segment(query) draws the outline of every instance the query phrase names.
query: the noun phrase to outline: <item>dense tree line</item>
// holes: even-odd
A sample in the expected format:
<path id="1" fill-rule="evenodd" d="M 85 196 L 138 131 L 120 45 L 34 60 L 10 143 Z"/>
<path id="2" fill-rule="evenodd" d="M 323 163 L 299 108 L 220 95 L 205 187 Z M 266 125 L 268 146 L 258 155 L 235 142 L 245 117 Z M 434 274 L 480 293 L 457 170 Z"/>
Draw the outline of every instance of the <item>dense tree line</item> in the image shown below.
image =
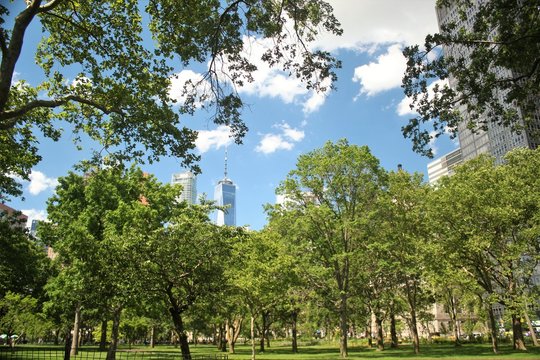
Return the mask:
<path id="1" fill-rule="evenodd" d="M 506 323 L 512 330 L 515 349 L 525 349 L 522 324 L 536 314 L 538 289 L 532 280 L 540 259 L 539 150 L 518 149 L 509 153 L 504 164 L 495 166 L 492 157 L 482 156 L 457 167 L 454 174 L 431 186 L 424 182 L 421 175 L 383 169 L 367 147 L 352 145 L 342 140 L 299 157 L 296 169 L 292 170 L 277 191 L 285 197 L 283 204 L 267 205 L 268 225 L 261 231 L 214 225 L 209 217 L 215 206 L 203 199 L 198 206 L 175 201 L 182 188 L 163 184 L 135 167 L 93 167 L 82 173 L 73 172 L 60 179 L 55 195 L 48 202 L 49 221 L 38 228 L 41 241 L 53 246 L 57 255 L 50 266 L 21 228 L 2 225 L 14 234 L 9 245 L 18 249 L 17 261 L 2 259 L 1 330 L 35 341 L 39 338 L 67 338 L 73 329 L 72 352 L 83 340 L 108 345 L 108 359 L 113 359 L 119 340 L 148 342 L 152 346 L 157 340 L 177 342 L 184 356 L 190 355 L 189 340 L 208 339 L 224 351 L 232 351 L 240 335 L 251 340 L 253 355 L 268 346 L 273 336 L 287 337 L 298 352 L 298 337 L 339 336 L 341 356 L 347 357 L 349 337 L 365 331 L 379 349 L 384 350 L 386 338 L 395 347 L 404 327 L 419 353 L 421 333 L 429 337 L 430 309 L 434 303 L 444 304 L 452 322 L 448 332 L 459 345 L 461 335 L 472 334 L 475 325 L 486 324 L 496 353 L 502 324 L 496 321 L 494 305 L 503 306 Z M 24 271 L 22 283 L 8 275 Z M 92 329 L 91 337 L 81 328 Z"/>

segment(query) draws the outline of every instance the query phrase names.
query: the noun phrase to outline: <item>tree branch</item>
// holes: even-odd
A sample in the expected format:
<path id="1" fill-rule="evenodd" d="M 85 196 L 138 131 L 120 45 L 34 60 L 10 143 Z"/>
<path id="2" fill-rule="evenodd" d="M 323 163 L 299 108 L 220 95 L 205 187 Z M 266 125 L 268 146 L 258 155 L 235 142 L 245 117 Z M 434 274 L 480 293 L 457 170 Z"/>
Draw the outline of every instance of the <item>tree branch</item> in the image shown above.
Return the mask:
<path id="1" fill-rule="evenodd" d="M 10 110 L 0 113 L 0 130 L 7 130 L 12 128 L 16 125 L 18 118 L 37 108 L 55 108 L 63 105 L 71 101 L 73 101 L 93 107 L 101 111 L 105 114 L 116 113 L 123 116 L 124 114 L 122 110 L 117 108 L 108 108 L 94 101 L 75 95 L 66 95 L 68 96 L 53 100 L 36 100 L 28 103 L 18 109 Z"/>

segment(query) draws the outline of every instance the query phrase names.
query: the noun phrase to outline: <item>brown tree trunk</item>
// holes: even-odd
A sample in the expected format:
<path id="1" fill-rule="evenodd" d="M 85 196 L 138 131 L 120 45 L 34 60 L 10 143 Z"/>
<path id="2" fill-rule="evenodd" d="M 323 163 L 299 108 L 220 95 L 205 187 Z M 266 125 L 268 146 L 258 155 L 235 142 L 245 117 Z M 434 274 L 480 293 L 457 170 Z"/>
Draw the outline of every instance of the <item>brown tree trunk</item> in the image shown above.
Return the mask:
<path id="1" fill-rule="evenodd" d="M 155 325 L 153 325 L 151 326 L 150 341 L 150 347 L 153 348 L 155 347 Z"/>
<path id="2" fill-rule="evenodd" d="M 113 319 L 111 333 L 111 343 L 108 350 L 106 360 L 115 360 L 116 356 L 117 346 L 118 348 L 119 334 L 120 318 L 122 310 L 121 306 L 114 309 L 113 314 Z"/>
<path id="3" fill-rule="evenodd" d="M 398 340 L 396 326 L 396 320 L 394 312 L 392 311 L 390 315 L 390 324 L 391 344 L 391 348 L 397 348 L 398 346 Z"/>
<path id="4" fill-rule="evenodd" d="M 75 316 L 71 346 L 70 356 L 76 356 L 78 352 L 79 336 L 80 331 L 81 315 L 81 308 L 79 304 L 76 308 L 75 312 Z"/>
<path id="5" fill-rule="evenodd" d="M 487 304 L 487 309 L 489 321 L 490 329 L 490 333 L 492 344 L 492 349 L 494 353 L 498 353 L 498 348 L 497 329 L 496 322 L 495 318 L 491 304 Z"/>
<path id="6" fill-rule="evenodd" d="M 384 350 L 384 339 L 383 334 L 382 319 L 380 315 L 381 314 L 376 314 L 375 323 L 376 323 L 377 333 L 377 337 L 376 341 L 377 345 L 377 350 L 380 351 Z"/>
<path id="7" fill-rule="evenodd" d="M 296 310 L 292 312 L 292 352 L 294 353 L 298 353 L 297 331 L 297 325 L 298 313 Z"/>
<path id="8" fill-rule="evenodd" d="M 105 318 L 105 320 L 102 320 L 101 327 L 101 334 L 100 338 L 99 351 L 104 351 L 106 350 L 107 332 L 108 322 Z"/>
<path id="9" fill-rule="evenodd" d="M 521 317 L 515 314 L 512 314 L 512 318 L 513 340 L 513 346 L 514 350 L 520 350 L 525 351 L 527 350 L 525 344 L 523 335 L 523 331 L 521 323 Z"/>

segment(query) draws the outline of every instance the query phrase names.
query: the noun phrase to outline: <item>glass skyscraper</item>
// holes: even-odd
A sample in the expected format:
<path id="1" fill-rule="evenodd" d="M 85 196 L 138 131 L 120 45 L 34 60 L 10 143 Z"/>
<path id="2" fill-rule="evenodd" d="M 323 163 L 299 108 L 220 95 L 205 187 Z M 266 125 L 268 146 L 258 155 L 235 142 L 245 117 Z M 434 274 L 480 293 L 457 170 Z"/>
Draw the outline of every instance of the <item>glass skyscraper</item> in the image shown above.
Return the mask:
<path id="1" fill-rule="evenodd" d="M 196 177 L 192 172 L 188 172 L 173 174 L 171 182 L 173 184 L 180 184 L 183 189 L 181 194 L 178 200 L 180 202 L 185 201 L 190 204 L 196 204 L 197 198 L 197 186 Z"/>
<path id="2" fill-rule="evenodd" d="M 216 216 L 216 224 L 220 226 L 224 225 L 231 226 L 236 226 L 236 186 L 227 176 L 227 151 L 225 157 L 225 165 L 224 178 L 218 182 L 215 188 L 214 199 L 217 206 L 225 206 L 226 210 L 218 210 Z"/>

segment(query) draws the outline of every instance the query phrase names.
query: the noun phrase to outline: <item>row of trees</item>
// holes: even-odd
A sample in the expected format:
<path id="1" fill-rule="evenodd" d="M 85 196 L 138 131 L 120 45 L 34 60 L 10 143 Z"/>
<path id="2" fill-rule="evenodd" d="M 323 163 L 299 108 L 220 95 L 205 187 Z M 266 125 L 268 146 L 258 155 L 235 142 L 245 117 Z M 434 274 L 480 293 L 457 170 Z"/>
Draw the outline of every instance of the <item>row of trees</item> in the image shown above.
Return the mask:
<path id="1" fill-rule="evenodd" d="M 248 320 L 254 358 L 257 333 L 263 351 L 271 329 L 292 335 L 293 351 L 297 351 L 298 328 L 309 334 L 318 329 L 339 329 L 341 356 L 347 357 L 349 335 L 354 328 L 369 329 L 372 316 L 375 320 L 377 348 L 384 349 L 383 323 L 388 323 L 392 346 L 397 346 L 398 324 L 403 319 L 408 326 L 416 353 L 420 350 L 419 324 L 429 319 L 425 312 L 436 301 L 446 305 L 458 344 L 460 315 L 466 312 L 489 323 L 493 348 L 496 353 L 499 329 L 492 305 L 503 304 L 506 316 L 512 319 L 514 347 L 525 350 L 521 322 L 537 305 L 537 290 L 532 280 L 539 258 L 540 151 L 519 149 L 509 154 L 504 165 L 495 166 L 489 157 L 480 157 L 459 167 L 454 175 L 443 179 L 433 188 L 422 181 L 422 175 L 382 169 L 367 147 L 359 147 L 342 140 L 301 156 L 278 190 L 286 199 L 283 204 L 267 207 L 269 223 L 261 232 L 215 225 L 208 219 L 215 206 L 203 199 L 200 205 L 177 204 L 180 188 L 162 184 L 137 168 L 111 167 L 89 170 L 83 175 L 72 173 L 60 179 L 55 195 L 48 201 L 49 222 L 40 226 L 40 240 L 52 244 L 58 255 L 48 271 L 27 270 L 21 284 L 7 276 L 2 288 L 1 326 L 5 332 L 16 311 L 38 314 L 32 323 L 55 329 L 56 334 L 73 332 L 72 351 L 76 353 L 82 326 L 93 329 L 103 348 L 110 333 L 109 359 L 113 359 L 122 329 L 129 341 L 150 329 L 152 339 L 162 325 L 175 331 L 183 355 L 189 357 L 188 331 L 199 331 L 215 339 L 220 349 L 232 351 L 243 326 Z M 48 268 L 33 249 L 33 257 L 17 253 L 18 264 L 8 264 L 2 268 L 25 266 Z M 10 241 L 11 246 L 31 246 L 24 236 Z M 11 333 L 25 331 L 17 323 L 11 324 Z"/>

